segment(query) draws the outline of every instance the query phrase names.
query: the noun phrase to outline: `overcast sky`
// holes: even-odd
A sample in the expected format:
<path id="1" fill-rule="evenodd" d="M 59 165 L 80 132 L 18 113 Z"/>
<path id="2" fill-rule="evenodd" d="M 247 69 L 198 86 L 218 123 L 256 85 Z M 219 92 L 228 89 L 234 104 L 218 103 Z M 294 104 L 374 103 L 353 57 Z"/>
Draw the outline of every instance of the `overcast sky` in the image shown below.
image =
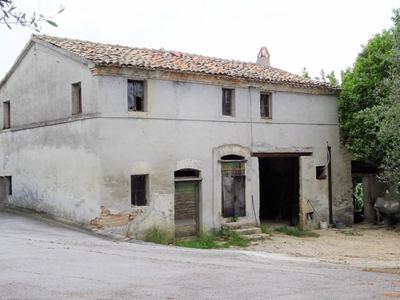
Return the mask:
<path id="1" fill-rule="evenodd" d="M 200 1 L 162 0 L 140 0 L 118 1 L 72 0 L 59 1 L 55 0 L 14 0 L 18 11 L 23 11 L 29 15 L 34 12 L 49 16 L 59 10 L 61 3 L 66 7 L 65 11 L 53 19 L 60 26 L 56 28 L 43 23 L 42 34 L 106 43 L 149 48 L 160 48 L 203 55 L 238 60 L 255 62 L 260 46 L 267 46 L 271 56 L 271 66 L 298 74 L 306 67 L 312 77 L 317 76 L 323 67 L 327 72 L 334 70 L 339 78 L 340 71 L 352 66 L 361 48 L 373 35 L 391 27 L 392 8 L 400 8 L 400 0 L 338 0 L 334 1 L 318 0 L 228 0 L 204 0 Z M 4 77 L 28 41 L 33 31 L 18 25 L 11 30 L 0 24 L 0 78 Z"/>

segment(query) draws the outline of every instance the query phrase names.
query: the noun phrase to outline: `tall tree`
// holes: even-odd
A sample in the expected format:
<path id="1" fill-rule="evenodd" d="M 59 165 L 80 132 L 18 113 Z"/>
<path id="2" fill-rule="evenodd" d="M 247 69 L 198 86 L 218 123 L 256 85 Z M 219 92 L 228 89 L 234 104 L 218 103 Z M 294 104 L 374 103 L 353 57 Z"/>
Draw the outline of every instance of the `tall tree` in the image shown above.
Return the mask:
<path id="1" fill-rule="evenodd" d="M 390 63 L 389 75 L 390 76 L 383 81 L 383 85 L 388 91 L 388 101 L 369 109 L 368 114 L 375 116 L 374 121 L 380 126 L 376 136 L 383 141 L 389 146 L 385 149 L 382 165 L 384 171 L 380 176 L 381 180 L 398 189 L 400 185 L 400 14 L 399 10 L 393 10 L 394 14 L 393 20 L 395 24 L 393 28 L 393 45 L 391 55 L 386 58 L 387 62 Z"/>
<path id="2" fill-rule="evenodd" d="M 341 125 L 340 130 L 341 137 L 345 140 L 346 146 L 354 155 L 356 160 L 362 160 L 377 164 L 383 163 L 387 151 L 391 146 L 391 141 L 378 135 L 380 128 L 379 118 L 377 120 L 377 110 L 372 108 L 382 105 L 384 107 L 388 105 L 389 97 L 389 90 L 388 85 L 384 83 L 390 76 L 390 71 L 394 66 L 391 60 L 393 47 L 395 42 L 394 35 L 396 25 L 388 30 L 384 30 L 381 34 L 377 34 L 371 38 L 366 46 L 364 46 L 357 58 L 352 69 L 349 69 L 342 73 L 343 78 L 342 87 L 344 89 L 339 98 L 339 116 Z"/>
<path id="3" fill-rule="evenodd" d="M 55 14 L 49 17 L 45 17 L 40 13 L 37 17 L 35 11 L 31 17 L 27 17 L 26 13 L 16 11 L 17 7 L 15 6 L 13 1 L 9 0 L 0 0 L 0 14 L 3 13 L 3 16 L 0 17 L 0 24 L 4 24 L 10 29 L 12 29 L 11 25 L 19 25 L 33 29 L 40 33 L 41 27 L 37 24 L 44 21 L 53 26 L 57 27 L 58 25 L 54 22 L 50 20 L 50 19 L 64 11 L 65 7 L 61 6 L 59 11 Z"/>

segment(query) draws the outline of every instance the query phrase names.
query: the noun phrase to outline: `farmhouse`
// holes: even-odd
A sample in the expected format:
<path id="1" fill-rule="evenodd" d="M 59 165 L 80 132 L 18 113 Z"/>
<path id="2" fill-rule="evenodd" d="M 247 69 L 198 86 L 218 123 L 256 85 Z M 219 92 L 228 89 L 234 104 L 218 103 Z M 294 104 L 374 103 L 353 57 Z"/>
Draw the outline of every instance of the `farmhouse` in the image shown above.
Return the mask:
<path id="1" fill-rule="evenodd" d="M 155 226 L 175 232 L 176 236 L 192 235 L 199 231 L 217 228 L 234 218 L 255 223 L 261 220 L 285 220 L 302 228 L 316 228 L 320 221 L 353 221 L 353 207 L 350 159 L 340 145 L 337 100 L 340 89 L 327 83 L 311 80 L 270 66 L 270 56 L 265 46 L 260 50 L 256 63 L 228 60 L 161 49 L 144 49 L 41 35 L 33 35 L 11 69 L 0 83 L 1 124 L 0 139 L 0 181 L 1 203 L 48 213 L 77 222 L 102 227 L 110 227 L 138 235 Z"/>

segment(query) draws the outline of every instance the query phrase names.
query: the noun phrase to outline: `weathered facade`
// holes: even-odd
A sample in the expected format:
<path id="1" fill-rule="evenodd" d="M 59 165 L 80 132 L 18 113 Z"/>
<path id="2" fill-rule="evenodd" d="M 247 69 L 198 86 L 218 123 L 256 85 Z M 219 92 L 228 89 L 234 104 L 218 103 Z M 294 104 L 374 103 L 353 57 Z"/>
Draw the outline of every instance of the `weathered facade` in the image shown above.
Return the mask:
<path id="1" fill-rule="evenodd" d="M 1 188 L 3 201 L 7 204 L 45 212 L 78 222 L 100 226 L 111 226 L 140 235 L 153 226 L 175 231 L 177 235 L 185 235 L 219 226 L 233 217 L 251 221 L 262 219 L 289 219 L 303 228 L 316 228 L 321 220 L 329 221 L 330 209 L 334 220 L 353 221 L 352 187 L 350 165 L 340 147 L 337 100 L 339 89 L 326 83 L 321 83 L 279 70 L 266 65 L 224 60 L 169 51 L 132 48 L 44 36 L 33 36 L 10 71 L 0 83 L 1 122 L 4 126 L 0 134 Z M 331 154 L 331 178 L 327 174 L 327 141 Z"/>

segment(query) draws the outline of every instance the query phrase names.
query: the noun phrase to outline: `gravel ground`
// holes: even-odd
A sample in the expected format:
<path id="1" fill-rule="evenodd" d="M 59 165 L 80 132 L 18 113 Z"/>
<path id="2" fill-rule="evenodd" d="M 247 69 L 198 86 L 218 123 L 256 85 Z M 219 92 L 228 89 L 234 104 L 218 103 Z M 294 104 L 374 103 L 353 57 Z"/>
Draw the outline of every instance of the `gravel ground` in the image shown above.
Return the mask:
<path id="1" fill-rule="evenodd" d="M 250 246 L 244 249 L 261 252 L 285 254 L 296 257 L 306 257 L 318 259 L 323 262 L 327 262 L 352 266 L 367 269 L 393 269 L 393 272 L 400 272 L 400 232 L 396 232 L 392 227 L 387 225 L 355 224 L 348 226 L 341 230 L 334 229 L 320 230 L 313 230 L 321 236 L 314 238 L 300 238 L 284 235 L 273 230 L 274 227 L 285 225 L 275 223 L 273 224 L 266 224 L 273 234 L 270 240 L 254 242 Z"/>

